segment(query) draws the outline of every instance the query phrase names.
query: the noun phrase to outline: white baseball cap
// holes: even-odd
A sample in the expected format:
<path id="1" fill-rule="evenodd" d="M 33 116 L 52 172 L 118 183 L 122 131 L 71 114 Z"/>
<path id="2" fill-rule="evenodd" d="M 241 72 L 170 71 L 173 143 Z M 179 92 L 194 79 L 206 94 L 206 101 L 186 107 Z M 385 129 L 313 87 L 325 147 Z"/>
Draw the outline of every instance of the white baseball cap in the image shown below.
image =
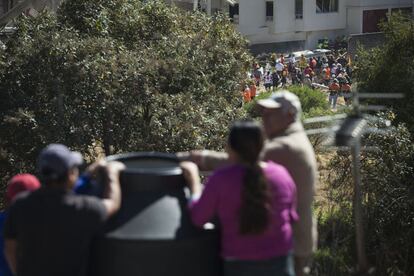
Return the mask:
<path id="1" fill-rule="evenodd" d="M 301 108 L 301 104 L 299 98 L 294 94 L 286 90 L 282 90 L 280 91 L 272 94 L 269 98 L 256 101 L 258 105 L 264 108 L 272 109 L 281 108 L 285 111 L 289 111 L 290 113 L 294 115 L 298 118 L 302 110 Z"/>

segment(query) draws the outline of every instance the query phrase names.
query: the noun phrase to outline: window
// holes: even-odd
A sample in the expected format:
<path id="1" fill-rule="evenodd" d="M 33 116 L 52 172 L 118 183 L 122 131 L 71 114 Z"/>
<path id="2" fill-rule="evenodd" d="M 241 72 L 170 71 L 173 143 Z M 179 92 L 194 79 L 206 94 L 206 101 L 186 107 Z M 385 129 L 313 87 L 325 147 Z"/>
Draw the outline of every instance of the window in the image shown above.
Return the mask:
<path id="1" fill-rule="evenodd" d="M 302 19 L 303 17 L 303 0 L 295 0 L 295 18 L 298 19 Z"/>
<path id="2" fill-rule="evenodd" d="M 323 13 L 338 12 L 338 1 L 340 0 L 316 0 L 316 13 Z"/>
<path id="3" fill-rule="evenodd" d="M 266 1 L 266 21 L 273 21 L 273 1 Z"/>
<path id="4" fill-rule="evenodd" d="M 229 5 L 229 16 L 234 23 L 238 24 L 239 12 L 239 4 L 235 4 L 233 5 Z"/>
<path id="5" fill-rule="evenodd" d="M 364 10 L 363 13 L 363 33 L 368 33 L 377 32 L 381 31 L 378 25 L 380 22 L 388 20 L 387 19 L 387 17 L 388 9 L 380 9 L 376 10 Z"/>

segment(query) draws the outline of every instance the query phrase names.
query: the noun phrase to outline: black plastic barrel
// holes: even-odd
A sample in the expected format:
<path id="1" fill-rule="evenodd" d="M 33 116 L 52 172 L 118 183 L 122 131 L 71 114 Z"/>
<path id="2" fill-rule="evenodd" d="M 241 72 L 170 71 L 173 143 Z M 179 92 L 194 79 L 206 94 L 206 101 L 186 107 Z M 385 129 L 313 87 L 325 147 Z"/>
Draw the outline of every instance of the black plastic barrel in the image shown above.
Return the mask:
<path id="1" fill-rule="evenodd" d="M 170 154 L 154 153 L 131 153 L 111 156 L 106 159 L 120 161 L 126 165 L 126 170 L 121 173 L 122 204 L 118 213 L 107 222 L 104 233 L 93 243 L 91 274 L 95 276 L 200 276 L 221 276 L 221 264 L 219 256 L 219 239 L 217 231 L 196 228 L 191 223 L 187 207 L 187 200 L 185 194 L 185 184 L 181 169 L 175 156 Z"/>

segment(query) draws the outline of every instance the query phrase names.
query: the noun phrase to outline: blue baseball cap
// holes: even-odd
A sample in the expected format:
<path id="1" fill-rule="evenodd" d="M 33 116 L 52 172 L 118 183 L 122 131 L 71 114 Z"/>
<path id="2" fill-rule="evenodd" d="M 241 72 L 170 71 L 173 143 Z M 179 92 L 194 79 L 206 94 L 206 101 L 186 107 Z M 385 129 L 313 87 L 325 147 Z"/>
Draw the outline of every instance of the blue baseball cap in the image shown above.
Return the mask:
<path id="1" fill-rule="evenodd" d="M 64 145 L 60 144 L 51 144 L 44 148 L 41 152 L 38 159 L 37 166 L 40 173 L 43 178 L 53 180 L 57 179 L 67 173 L 71 169 L 75 167 L 79 166 L 83 164 L 83 160 L 82 155 L 78 152 L 72 151 Z"/>

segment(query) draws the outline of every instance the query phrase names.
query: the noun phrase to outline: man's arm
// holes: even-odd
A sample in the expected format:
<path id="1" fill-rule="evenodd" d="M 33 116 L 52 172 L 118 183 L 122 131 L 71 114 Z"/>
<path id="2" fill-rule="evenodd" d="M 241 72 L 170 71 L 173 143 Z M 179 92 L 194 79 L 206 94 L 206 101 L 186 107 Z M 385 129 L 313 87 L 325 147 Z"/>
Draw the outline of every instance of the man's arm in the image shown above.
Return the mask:
<path id="1" fill-rule="evenodd" d="M 4 254 L 9 265 L 10 270 L 11 270 L 14 275 L 17 273 L 17 241 L 13 239 L 5 239 L 4 248 Z"/>
<path id="2" fill-rule="evenodd" d="M 125 165 L 119 162 L 114 161 L 114 162 L 105 163 L 104 161 L 100 161 L 91 165 L 90 168 L 87 169 L 91 175 L 97 178 L 98 180 L 105 188 L 102 200 L 102 202 L 104 205 L 108 216 L 112 216 L 116 212 L 119 210 L 121 203 L 121 192 L 120 183 L 119 179 L 120 173 L 125 167 Z"/>
<path id="3" fill-rule="evenodd" d="M 119 162 L 111 162 L 106 165 L 108 181 L 106 187 L 106 191 L 104 195 L 103 202 L 108 212 L 108 216 L 112 216 L 116 212 L 119 210 L 121 203 L 121 199 L 120 176 L 120 172 L 125 169 L 125 165 Z"/>
<path id="4" fill-rule="evenodd" d="M 228 154 L 224 152 L 219 152 L 208 150 L 193 150 L 195 151 L 177 153 L 177 157 L 182 161 L 190 161 L 194 162 L 198 166 L 201 171 L 212 171 L 218 168 L 229 164 Z"/>

